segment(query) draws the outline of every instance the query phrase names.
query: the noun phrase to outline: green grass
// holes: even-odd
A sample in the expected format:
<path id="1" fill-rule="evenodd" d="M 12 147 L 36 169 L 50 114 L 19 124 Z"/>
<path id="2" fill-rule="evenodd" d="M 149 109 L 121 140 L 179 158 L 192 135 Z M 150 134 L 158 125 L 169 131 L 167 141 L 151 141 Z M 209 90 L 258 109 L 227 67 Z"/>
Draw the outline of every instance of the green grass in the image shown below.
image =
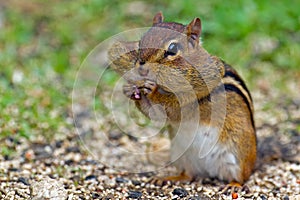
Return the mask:
<path id="1" fill-rule="evenodd" d="M 150 26 L 155 12 L 163 11 L 166 21 L 175 21 L 187 24 L 195 17 L 200 17 L 203 25 L 203 31 L 202 38 L 205 48 L 211 53 L 219 56 L 237 68 L 247 80 L 253 88 L 257 79 L 263 77 L 270 78 L 270 71 L 275 74 L 282 73 L 286 77 L 299 77 L 300 65 L 300 37 L 299 4 L 297 0 L 287 2 L 276 0 L 271 2 L 255 0 L 243 1 L 229 1 L 225 2 L 220 0 L 202 1 L 172 1 L 160 0 L 139 2 L 135 1 L 98 0 L 86 1 L 82 0 L 74 1 L 41 1 L 37 0 L 23 1 L 12 0 L 2 4 L 0 11 L 1 27 L 0 38 L 0 144 L 5 144 L 5 139 L 9 136 L 19 139 L 25 139 L 30 141 L 38 139 L 49 141 L 58 135 L 64 135 L 64 128 L 71 130 L 72 124 L 66 123 L 66 118 L 70 117 L 72 88 L 77 69 L 90 50 L 97 44 L 115 34 L 129 29 Z M 2 154 L 10 155 L 14 147 L 2 146 Z M 138 3 L 142 4 L 145 10 L 129 9 Z M 270 41 L 272 47 L 264 49 L 265 41 Z M 13 77 L 21 73 L 22 80 L 18 82 Z M 256 45 L 263 49 L 255 50 Z M 276 80 L 279 86 L 282 80 Z M 111 83 L 113 77 L 106 82 Z"/>

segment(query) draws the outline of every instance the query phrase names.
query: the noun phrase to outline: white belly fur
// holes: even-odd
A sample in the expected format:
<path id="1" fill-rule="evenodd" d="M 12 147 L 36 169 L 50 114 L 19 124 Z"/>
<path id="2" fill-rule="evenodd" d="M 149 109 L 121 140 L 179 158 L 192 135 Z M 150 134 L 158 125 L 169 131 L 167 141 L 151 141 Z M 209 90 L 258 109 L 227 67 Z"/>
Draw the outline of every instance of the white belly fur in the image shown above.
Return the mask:
<path id="1" fill-rule="evenodd" d="M 222 180 L 231 181 L 235 180 L 239 180 L 240 168 L 238 161 L 232 150 L 228 149 L 225 145 L 220 143 L 218 139 L 219 134 L 217 128 L 206 127 L 202 126 L 201 127 L 193 128 L 195 130 L 190 130 L 190 126 L 185 126 L 187 127 L 180 129 L 183 131 L 178 131 L 177 135 L 172 139 L 171 154 L 171 160 L 179 170 L 183 171 L 184 170 L 186 174 L 192 177 L 216 177 Z"/>

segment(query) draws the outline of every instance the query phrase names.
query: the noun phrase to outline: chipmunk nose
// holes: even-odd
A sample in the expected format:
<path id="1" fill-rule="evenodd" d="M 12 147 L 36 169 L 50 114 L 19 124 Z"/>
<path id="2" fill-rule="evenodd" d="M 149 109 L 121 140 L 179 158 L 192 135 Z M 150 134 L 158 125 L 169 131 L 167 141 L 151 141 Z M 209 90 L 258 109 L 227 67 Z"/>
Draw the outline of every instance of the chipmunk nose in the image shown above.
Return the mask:
<path id="1" fill-rule="evenodd" d="M 138 66 L 138 71 L 141 76 L 147 76 L 149 72 L 149 71 L 148 67 L 144 65 L 146 63 L 141 61 L 140 64 L 139 68 Z"/>

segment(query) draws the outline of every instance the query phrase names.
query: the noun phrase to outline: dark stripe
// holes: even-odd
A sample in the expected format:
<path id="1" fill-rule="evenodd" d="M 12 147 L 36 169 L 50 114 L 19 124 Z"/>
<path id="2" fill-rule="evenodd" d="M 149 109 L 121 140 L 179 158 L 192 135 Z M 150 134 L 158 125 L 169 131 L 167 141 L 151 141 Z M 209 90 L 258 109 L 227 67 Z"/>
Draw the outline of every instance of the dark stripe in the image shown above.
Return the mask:
<path id="1" fill-rule="evenodd" d="M 203 104 L 203 103 L 208 101 L 211 102 L 211 98 L 210 94 L 197 100 L 198 102 L 198 104 Z"/>
<path id="2" fill-rule="evenodd" d="M 234 92 L 241 96 L 246 103 L 251 116 L 251 121 L 252 125 L 254 128 L 255 129 L 254 119 L 253 118 L 253 114 L 250 103 L 247 98 L 244 94 L 245 93 L 241 92 L 239 88 L 232 84 L 224 84 L 224 87 L 226 91 L 229 91 Z"/>
<path id="3" fill-rule="evenodd" d="M 251 121 L 251 123 L 255 131 L 255 124 L 254 120 L 253 111 L 251 107 L 251 102 L 249 102 L 247 97 L 245 96 L 243 92 L 241 92 L 239 88 L 232 84 L 224 84 L 224 89 L 221 88 L 223 88 L 223 84 L 218 87 L 217 87 L 210 93 L 217 93 L 225 90 L 227 92 L 234 92 L 241 96 L 246 104 L 248 109 L 250 113 Z M 199 105 L 203 104 L 203 103 L 208 101 L 211 102 L 211 98 L 210 94 L 197 100 Z"/>
<path id="4" fill-rule="evenodd" d="M 240 84 L 243 88 L 248 94 L 250 98 L 251 102 L 252 100 L 253 102 L 252 97 L 249 91 L 244 82 L 241 78 L 230 65 L 226 64 L 223 60 L 223 62 L 225 66 L 225 73 L 224 77 L 231 77 L 236 81 L 240 83 Z"/>

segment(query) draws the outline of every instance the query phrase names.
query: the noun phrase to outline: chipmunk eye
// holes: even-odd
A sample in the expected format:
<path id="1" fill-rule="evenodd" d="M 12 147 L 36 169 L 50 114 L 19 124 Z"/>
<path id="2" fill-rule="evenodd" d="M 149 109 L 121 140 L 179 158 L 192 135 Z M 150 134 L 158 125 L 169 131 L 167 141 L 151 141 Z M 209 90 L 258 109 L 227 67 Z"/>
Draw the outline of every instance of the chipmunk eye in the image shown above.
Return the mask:
<path id="1" fill-rule="evenodd" d="M 178 43 L 171 43 L 168 48 L 168 49 L 165 53 L 165 57 L 170 56 L 175 56 L 178 52 Z"/>

